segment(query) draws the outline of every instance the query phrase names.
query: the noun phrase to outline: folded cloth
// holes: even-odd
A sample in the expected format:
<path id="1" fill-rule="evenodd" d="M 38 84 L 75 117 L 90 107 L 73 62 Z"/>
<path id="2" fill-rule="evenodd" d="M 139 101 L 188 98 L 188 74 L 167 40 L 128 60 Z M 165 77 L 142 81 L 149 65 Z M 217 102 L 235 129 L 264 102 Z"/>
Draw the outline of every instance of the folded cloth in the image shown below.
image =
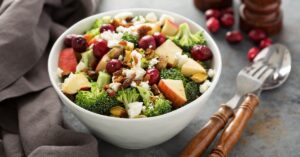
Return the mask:
<path id="1" fill-rule="evenodd" d="M 34 157 L 51 157 L 55 156 L 62 157 L 94 157 L 98 156 L 97 141 L 93 136 L 68 130 L 63 123 L 61 111 L 62 106 L 60 101 L 50 84 L 47 72 L 47 60 L 50 48 L 54 40 L 70 25 L 84 17 L 94 12 L 96 8 L 97 0 L 0 0 L 0 157 L 21 157 L 25 156 Z"/>

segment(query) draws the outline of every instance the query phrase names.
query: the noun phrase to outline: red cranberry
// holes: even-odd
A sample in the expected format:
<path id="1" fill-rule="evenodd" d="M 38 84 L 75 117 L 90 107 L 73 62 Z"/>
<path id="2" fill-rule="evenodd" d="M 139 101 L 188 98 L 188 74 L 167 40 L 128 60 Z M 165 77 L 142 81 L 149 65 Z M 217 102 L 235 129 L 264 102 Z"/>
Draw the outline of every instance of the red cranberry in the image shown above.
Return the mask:
<path id="1" fill-rule="evenodd" d="M 80 36 L 77 36 L 73 38 L 72 41 L 72 47 L 74 50 L 74 51 L 78 52 L 82 52 L 86 51 L 88 43 L 87 45 L 87 43 L 86 39 L 84 37 Z"/>
<path id="2" fill-rule="evenodd" d="M 96 58 L 101 59 L 109 50 L 109 49 L 107 45 L 107 41 L 103 39 L 99 39 L 95 41 L 94 44 L 93 49 L 93 53 Z"/>
<path id="3" fill-rule="evenodd" d="M 205 11 L 205 15 L 206 19 L 208 19 L 212 17 L 214 17 L 218 19 L 221 15 L 221 12 L 219 10 L 213 9 L 209 9 Z"/>
<path id="4" fill-rule="evenodd" d="M 111 74 L 112 74 L 117 71 L 121 69 L 122 67 L 122 62 L 120 60 L 116 59 L 113 59 L 109 61 L 108 62 L 106 66 L 106 71 Z"/>
<path id="5" fill-rule="evenodd" d="M 67 35 L 64 39 L 64 43 L 65 47 L 72 47 L 72 41 L 75 36 L 76 38 L 76 35 L 74 34 L 71 34 Z"/>
<path id="6" fill-rule="evenodd" d="M 211 59 L 212 57 L 212 53 L 209 47 L 208 47 L 204 45 L 195 45 L 191 50 L 191 54 L 193 59 L 201 61 L 205 61 Z"/>
<path id="7" fill-rule="evenodd" d="M 208 19 L 206 23 L 206 25 L 209 31 L 213 33 L 217 32 L 219 30 L 220 26 L 220 24 L 217 18 L 213 17 L 212 17 Z"/>
<path id="8" fill-rule="evenodd" d="M 266 38 L 262 40 L 261 39 L 260 46 L 261 50 L 262 49 L 271 45 L 272 44 L 272 40 L 270 38 Z"/>
<path id="9" fill-rule="evenodd" d="M 232 14 L 229 14 L 227 13 L 223 15 L 220 20 L 222 25 L 223 26 L 229 28 L 227 27 L 232 27 L 234 24 L 234 18 Z"/>
<path id="10" fill-rule="evenodd" d="M 115 32 L 113 31 L 115 31 L 115 27 L 113 25 L 109 24 L 103 24 L 100 29 L 100 33 L 107 31 Z"/>
<path id="11" fill-rule="evenodd" d="M 155 32 L 153 35 L 154 38 L 156 42 L 156 46 L 158 46 L 165 42 L 166 40 L 166 39 L 165 35 L 162 34 L 158 32 Z"/>
<path id="12" fill-rule="evenodd" d="M 226 33 L 226 40 L 230 43 L 238 43 L 242 41 L 243 39 L 243 34 L 242 36 L 241 32 L 237 31 L 230 31 Z"/>
<path id="13" fill-rule="evenodd" d="M 152 85 L 158 82 L 160 78 L 160 76 L 159 71 L 155 68 L 150 68 L 152 69 L 149 69 L 145 72 L 147 73 L 145 74 L 150 76 L 149 83 L 151 85 Z"/>
<path id="14" fill-rule="evenodd" d="M 267 37 L 266 33 L 264 31 L 260 29 L 253 29 L 255 30 L 251 30 L 248 34 L 249 38 L 253 41 L 255 42 L 259 42 Z"/>
<path id="15" fill-rule="evenodd" d="M 230 8 L 226 8 L 222 10 L 222 14 L 232 14 L 233 16 L 234 12 L 234 11 L 232 7 L 228 7 Z"/>
<path id="16" fill-rule="evenodd" d="M 156 50 L 156 42 L 153 36 L 149 35 L 145 35 L 147 36 L 144 36 L 139 40 L 138 45 L 140 48 L 145 49 L 145 50 L 149 48 L 154 50 L 155 48 Z"/>
<path id="17" fill-rule="evenodd" d="M 251 47 L 253 48 L 249 49 L 247 56 L 249 61 L 252 62 L 257 55 L 260 51 L 260 49 L 256 47 Z"/>

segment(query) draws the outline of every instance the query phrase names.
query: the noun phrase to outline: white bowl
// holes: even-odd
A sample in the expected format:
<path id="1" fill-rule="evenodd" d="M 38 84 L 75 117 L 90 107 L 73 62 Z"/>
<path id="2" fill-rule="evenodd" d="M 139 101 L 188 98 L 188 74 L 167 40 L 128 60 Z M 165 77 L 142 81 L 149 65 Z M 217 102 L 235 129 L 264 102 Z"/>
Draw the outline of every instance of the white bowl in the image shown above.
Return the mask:
<path id="1" fill-rule="evenodd" d="M 140 149 L 150 147 L 164 142 L 173 137 L 186 127 L 190 122 L 198 113 L 201 110 L 205 110 L 206 101 L 210 96 L 218 81 L 221 73 L 221 68 L 222 66 L 220 52 L 216 44 L 209 34 L 199 25 L 187 18 L 171 12 L 161 10 L 140 8 L 138 9 L 115 10 L 94 15 L 86 18 L 76 23 L 62 34 L 56 41 L 51 50 L 48 62 L 48 69 L 51 82 L 54 88 L 62 101 L 90 131 L 100 138 L 119 147 L 131 149 Z M 60 52 L 63 47 L 63 41 L 65 36 L 73 33 L 80 34 L 87 30 L 96 19 L 107 15 L 111 16 L 124 11 L 129 11 L 136 15 L 144 15 L 150 12 L 154 12 L 157 16 L 161 16 L 163 14 L 167 14 L 174 17 L 176 23 L 181 23 L 186 22 L 189 24 L 192 31 L 203 30 L 208 45 L 211 49 L 213 53 L 213 67 L 216 72 L 210 87 L 204 94 L 192 102 L 174 111 L 160 116 L 147 118 L 135 119 L 128 119 L 116 118 L 102 115 L 91 112 L 80 107 L 74 103 L 63 94 L 59 87 L 60 81 L 57 74 L 58 62 L 58 57 Z"/>

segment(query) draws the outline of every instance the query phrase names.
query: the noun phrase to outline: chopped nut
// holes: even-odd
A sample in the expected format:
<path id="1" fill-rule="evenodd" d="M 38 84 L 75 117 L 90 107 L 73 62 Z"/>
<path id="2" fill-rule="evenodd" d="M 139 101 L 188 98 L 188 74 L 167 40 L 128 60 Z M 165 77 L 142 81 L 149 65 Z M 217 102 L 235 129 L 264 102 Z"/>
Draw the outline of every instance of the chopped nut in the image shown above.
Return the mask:
<path id="1" fill-rule="evenodd" d="M 151 49 L 147 49 L 145 53 L 145 57 L 148 61 L 149 60 L 155 57 L 155 50 Z"/>
<path id="2" fill-rule="evenodd" d="M 151 75 L 147 74 L 145 76 L 144 74 L 143 82 L 149 81 L 150 80 L 150 76 Z"/>
<path id="3" fill-rule="evenodd" d="M 151 87 L 151 89 L 154 95 L 159 95 L 161 93 L 157 85 L 155 84 L 154 83 Z"/>
<path id="4" fill-rule="evenodd" d="M 166 58 L 162 56 L 161 55 L 158 59 L 159 62 L 154 66 L 159 70 L 161 70 L 167 67 L 167 58 Z"/>
<path id="5" fill-rule="evenodd" d="M 125 78 L 123 75 L 117 75 L 119 76 L 114 76 L 113 78 L 113 82 L 118 83 L 116 82 L 120 83 L 124 82 Z"/>
<path id="6" fill-rule="evenodd" d="M 149 26 L 144 25 L 140 27 L 139 27 L 137 31 L 140 38 L 148 34 L 148 32 L 152 30 L 153 29 Z"/>
<path id="7" fill-rule="evenodd" d="M 115 91 L 111 89 L 107 89 L 106 91 L 110 97 L 115 97 L 116 96 L 116 92 Z"/>
<path id="8" fill-rule="evenodd" d="M 98 73 L 94 72 L 96 71 L 90 70 L 88 72 L 87 70 L 87 74 L 92 80 L 96 81 L 94 80 L 97 80 L 98 76 Z"/>
<path id="9" fill-rule="evenodd" d="M 115 117 L 127 117 L 128 115 L 127 116 L 127 111 L 125 110 L 126 109 L 120 106 L 115 106 L 116 107 L 112 107 L 110 110 L 111 115 Z"/>

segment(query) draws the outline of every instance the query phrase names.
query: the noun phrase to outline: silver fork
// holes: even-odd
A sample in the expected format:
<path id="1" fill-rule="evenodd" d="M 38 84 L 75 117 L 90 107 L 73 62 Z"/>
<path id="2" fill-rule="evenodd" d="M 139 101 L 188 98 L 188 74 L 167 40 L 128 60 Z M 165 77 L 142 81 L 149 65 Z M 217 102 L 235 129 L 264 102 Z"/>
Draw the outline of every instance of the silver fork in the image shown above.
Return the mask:
<path id="1" fill-rule="evenodd" d="M 209 120 L 196 136 L 193 137 L 188 144 L 183 150 L 180 157 L 197 157 L 201 155 L 208 147 L 214 139 L 220 130 L 224 128 L 228 121 L 234 114 L 234 110 L 237 106 L 240 100 L 245 94 L 250 93 L 259 92 L 265 80 L 272 74 L 273 70 L 270 66 L 263 62 L 257 62 L 242 69 L 239 73 L 236 80 L 237 89 L 236 90 L 236 94 L 226 103 L 221 105 L 219 109 Z M 243 121 L 234 123 L 234 127 L 230 128 L 228 136 L 232 136 L 236 138 L 229 142 L 229 144 L 224 146 L 224 143 L 228 144 L 227 137 L 221 138 L 226 140 L 224 141 L 219 141 L 218 145 L 222 146 L 214 149 L 213 154 L 219 156 L 223 154 L 227 154 L 232 147 L 238 140 L 242 131 L 246 124 L 246 120 L 250 118 L 254 109 L 259 103 L 258 97 L 253 94 L 249 94 L 241 106 L 243 112 L 241 112 L 238 114 L 244 116 L 244 120 L 242 116 Z"/>

